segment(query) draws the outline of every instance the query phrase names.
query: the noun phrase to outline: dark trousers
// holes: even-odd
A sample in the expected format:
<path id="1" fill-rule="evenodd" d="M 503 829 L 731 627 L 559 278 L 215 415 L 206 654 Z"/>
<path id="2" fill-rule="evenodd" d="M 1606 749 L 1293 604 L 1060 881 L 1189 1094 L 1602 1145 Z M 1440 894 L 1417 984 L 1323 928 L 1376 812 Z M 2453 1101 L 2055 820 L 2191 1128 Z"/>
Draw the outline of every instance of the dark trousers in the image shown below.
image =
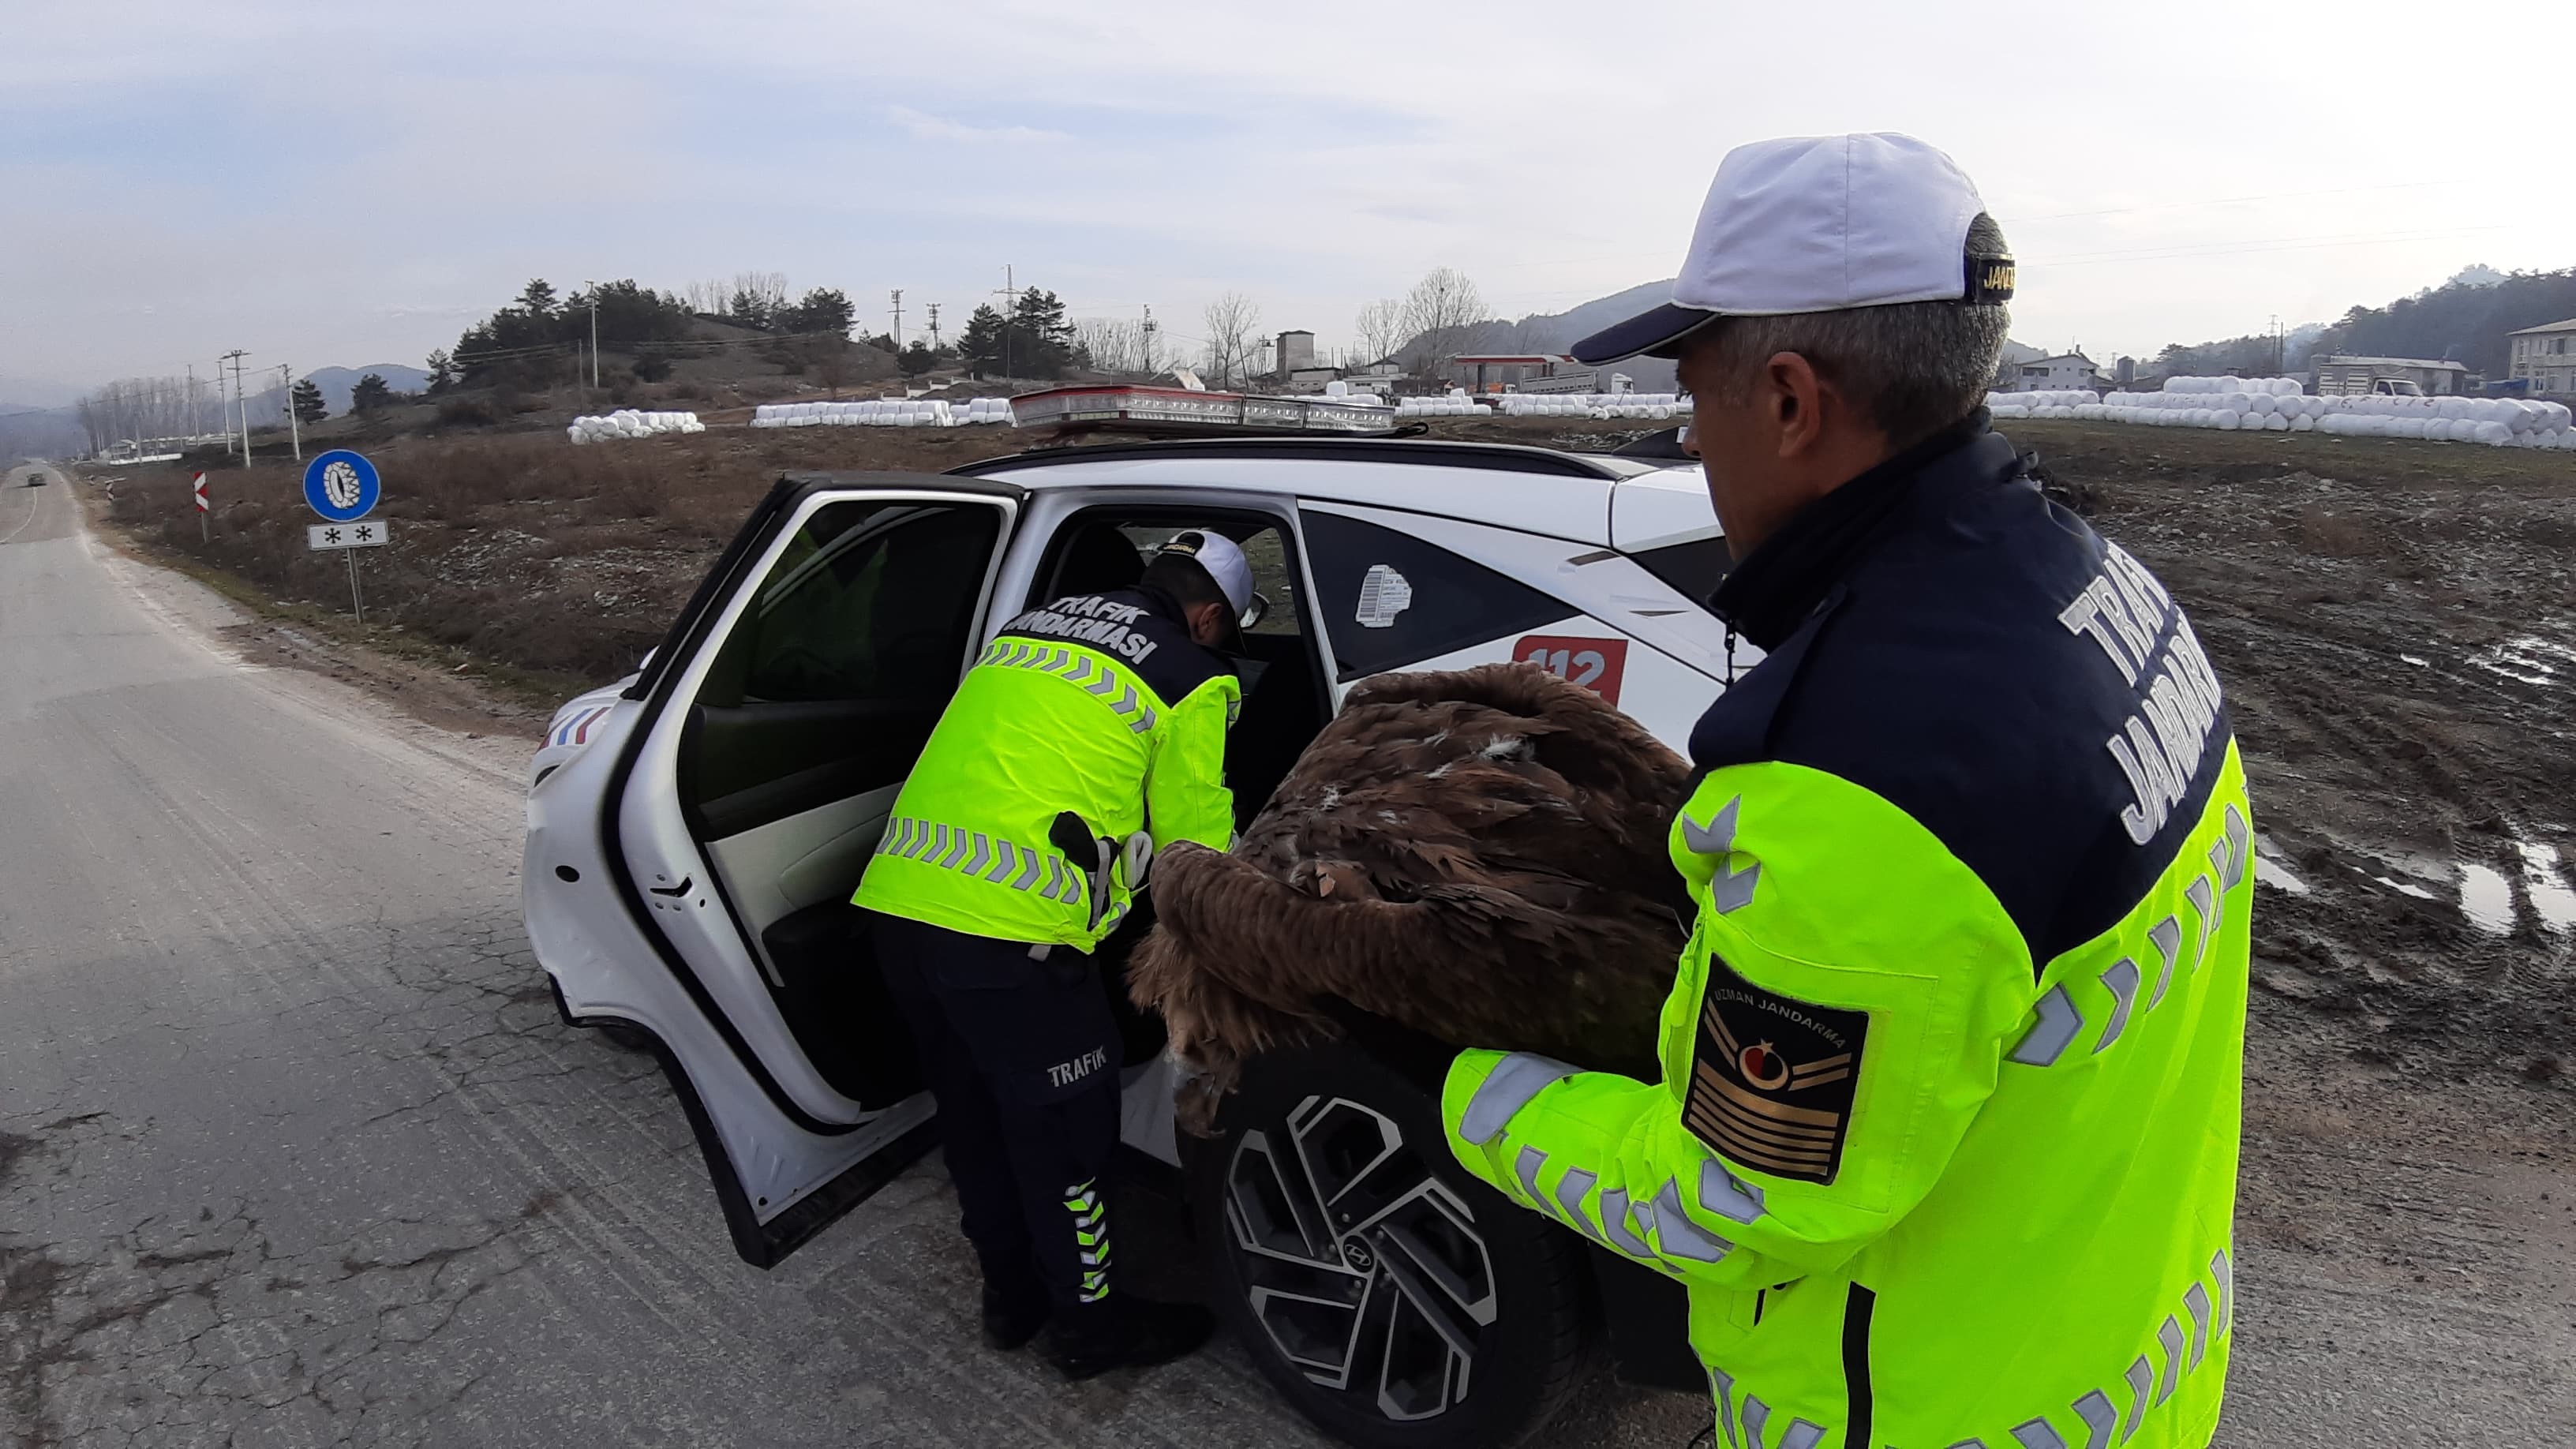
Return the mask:
<path id="1" fill-rule="evenodd" d="M 966 935 L 902 918 L 878 915 L 872 929 L 883 979 L 913 1033 L 939 1115 L 946 1161 L 960 1200 L 962 1230 L 978 1254 L 986 1283 L 1012 1303 L 1033 1307 L 1043 1300 L 1061 1320 L 1097 1317 L 1084 1309 L 1107 1304 L 1110 1268 L 1105 1173 L 1118 1139 L 1120 1042 L 1090 957 L 1059 945 L 1043 961 L 1032 959 L 1029 945 Z"/>

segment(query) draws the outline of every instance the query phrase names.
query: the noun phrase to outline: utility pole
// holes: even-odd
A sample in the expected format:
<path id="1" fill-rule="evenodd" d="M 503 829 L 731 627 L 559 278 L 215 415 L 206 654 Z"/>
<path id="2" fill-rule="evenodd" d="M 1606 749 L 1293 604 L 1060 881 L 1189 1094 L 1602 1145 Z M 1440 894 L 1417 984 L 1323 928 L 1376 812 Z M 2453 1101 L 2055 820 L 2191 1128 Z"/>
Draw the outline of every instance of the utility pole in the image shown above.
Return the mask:
<path id="1" fill-rule="evenodd" d="M 300 421 L 297 417 L 293 392 L 293 381 L 290 367 L 281 364 L 281 387 L 290 428 L 290 437 L 295 460 L 301 463 L 300 438 Z"/>
<path id="2" fill-rule="evenodd" d="M 233 387 L 235 402 L 240 421 L 241 462 L 246 470 L 251 466 L 249 427 L 247 419 L 247 404 L 242 381 L 241 359 L 247 355 L 246 350 L 236 349 L 224 355 L 222 360 L 232 362 L 234 376 Z"/>
<path id="3" fill-rule="evenodd" d="M 586 279 L 584 285 L 588 294 L 590 317 L 591 386 L 594 391 L 600 387 L 598 334 L 597 330 L 598 314 L 598 283 Z"/>
<path id="4" fill-rule="evenodd" d="M 889 337 L 893 343 L 893 349 L 899 356 L 902 351 L 901 322 L 903 289 L 891 289 L 892 315 L 892 330 Z"/>
<path id="5" fill-rule="evenodd" d="M 941 348 L 941 342 L 938 316 L 941 304 L 931 303 L 926 305 L 931 350 L 935 353 Z"/>
<path id="6" fill-rule="evenodd" d="M 1004 298 L 1006 304 L 1002 318 L 1002 375 L 1007 380 L 1010 372 L 1009 358 L 1013 319 L 1016 307 L 1015 275 L 1011 266 L 1006 264 L 1006 286 L 997 293 Z"/>
<path id="7" fill-rule="evenodd" d="M 1152 317 L 1150 304 L 1143 304 L 1143 319 L 1141 331 L 1143 355 L 1142 359 L 1143 369 L 1149 378 L 1157 371 L 1154 365 L 1154 341 L 1158 326 Z"/>

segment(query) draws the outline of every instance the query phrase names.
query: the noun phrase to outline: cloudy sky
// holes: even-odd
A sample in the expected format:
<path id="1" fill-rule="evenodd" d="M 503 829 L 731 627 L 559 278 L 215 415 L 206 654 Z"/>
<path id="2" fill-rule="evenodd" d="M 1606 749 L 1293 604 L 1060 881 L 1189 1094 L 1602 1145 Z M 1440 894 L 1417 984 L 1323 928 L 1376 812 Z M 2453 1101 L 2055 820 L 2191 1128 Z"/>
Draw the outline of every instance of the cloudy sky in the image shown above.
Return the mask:
<path id="1" fill-rule="evenodd" d="M 562 286 L 626 275 L 662 288 L 753 269 L 847 290 L 880 327 L 888 289 L 904 288 L 908 329 L 937 301 L 950 328 L 1005 275 L 1059 292 L 1076 316 L 1157 316 L 1185 340 L 1210 296 L 1240 288 L 1266 324 L 1346 343 L 1356 308 L 1443 264 L 1466 271 L 1498 315 L 1550 311 L 1672 272 L 1711 169 L 1730 145 L 1762 136 L 1893 128 L 1947 148 L 1976 179 L 2023 261 L 2016 336 L 2104 356 L 2334 316 L 2433 284 L 2471 261 L 2509 269 L 2576 265 L 2576 202 L 2554 137 L 2514 138 L 2514 21 L 2445 21 L 2421 4 L 2097 5 L 1573 3 L 1251 5 L 1208 1 L 740 0 L 721 6 L 650 0 L 416 0 L 400 5 L 292 0 L 20 0 L 0 13 L 0 401 L 126 374 L 172 373 L 241 346 L 254 366 L 415 362 L 538 275 Z"/>

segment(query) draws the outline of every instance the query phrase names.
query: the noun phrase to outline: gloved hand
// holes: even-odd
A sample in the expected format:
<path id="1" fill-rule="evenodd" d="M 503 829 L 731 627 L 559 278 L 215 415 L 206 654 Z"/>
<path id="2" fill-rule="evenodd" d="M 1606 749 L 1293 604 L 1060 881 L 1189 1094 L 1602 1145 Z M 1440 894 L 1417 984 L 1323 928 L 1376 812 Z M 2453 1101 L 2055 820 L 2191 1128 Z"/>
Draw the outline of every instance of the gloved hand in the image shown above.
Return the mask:
<path id="1" fill-rule="evenodd" d="M 1448 1072 L 1460 1049 L 1338 998 L 1329 996 L 1318 999 L 1318 1008 L 1338 1025 L 1347 1039 L 1361 1051 L 1436 1099 L 1441 1096 Z"/>

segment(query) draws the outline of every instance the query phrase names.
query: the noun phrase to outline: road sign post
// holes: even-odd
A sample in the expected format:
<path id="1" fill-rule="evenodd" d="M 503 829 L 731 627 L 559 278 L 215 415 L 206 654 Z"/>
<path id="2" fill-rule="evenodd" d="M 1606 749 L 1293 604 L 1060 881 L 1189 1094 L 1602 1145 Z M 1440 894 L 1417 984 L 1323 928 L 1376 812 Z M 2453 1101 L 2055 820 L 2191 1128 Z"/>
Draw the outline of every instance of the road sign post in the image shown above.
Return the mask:
<path id="1" fill-rule="evenodd" d="M 355 560 L 357 548 L 379 546 L 388 541 L 389 531 L 384 522 L 362 522 L 381 498 L 381 479 L 371 462 L 352 450 L 333 449 L 318 454 L 304 469 L 303 492 L 309 507 L 326 523 L 308 527 L 308 547 L 315 551 L 338 549 L 346 555 L 354 617 L 363 625 L 363 603 Z"/>
<path id="2" fill-rule="evenodd" d="M 208 541 L 208 528 L 209 496 L 204 471 L 198 470 L 192 476 L 192 489 L 194 506 L 200 520 L 201 544 Z"/>

